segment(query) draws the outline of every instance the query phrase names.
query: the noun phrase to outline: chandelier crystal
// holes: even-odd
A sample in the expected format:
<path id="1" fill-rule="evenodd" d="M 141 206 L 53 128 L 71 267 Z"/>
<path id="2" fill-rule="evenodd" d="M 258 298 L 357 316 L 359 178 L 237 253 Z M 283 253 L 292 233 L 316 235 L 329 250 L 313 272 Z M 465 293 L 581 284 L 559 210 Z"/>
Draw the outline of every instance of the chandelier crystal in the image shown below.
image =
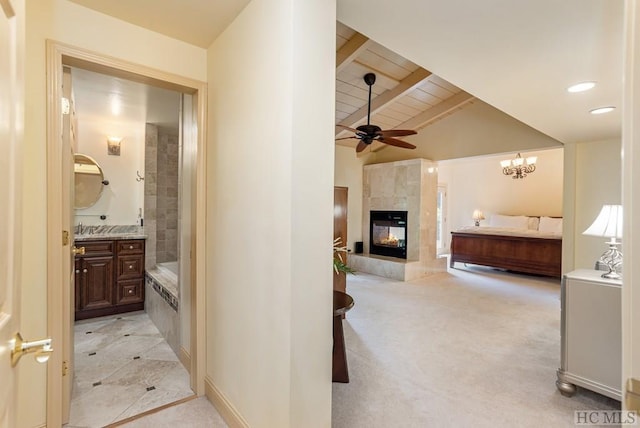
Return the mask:
<path id="1" fill-rule="evenodd" d="M 500 163 L 503 170 L 503 174 L 508 175 L 512 175 L 514 179 L 521 179 L 525 177 L 529 174 L 535 171 L 536 167 L 535 164 L 538 158 L 534 156 L 525 158 L 524 160 L 519 152 L 514 159 L 501 161 Z"/>

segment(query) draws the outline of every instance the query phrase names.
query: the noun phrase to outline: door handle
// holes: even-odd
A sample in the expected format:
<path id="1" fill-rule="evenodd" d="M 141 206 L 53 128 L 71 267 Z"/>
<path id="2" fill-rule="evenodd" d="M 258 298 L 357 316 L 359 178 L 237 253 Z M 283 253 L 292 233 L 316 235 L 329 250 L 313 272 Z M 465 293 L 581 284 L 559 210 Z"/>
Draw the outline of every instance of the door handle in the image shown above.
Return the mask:
<path id="1" fill-rule="evenodd" d="M 34 353 L 35 358 L 39 363 L 43 363 L 47 362 L 53 350 L 51 346 L 52 341 L 50 338 L 29 342 L 25 341 L 22 337 L 20 333 L 17 333 L 12 340 L 11 362 L 13 368 L 15 366 L 23 355 L 29 353 Z"/>
<path id="2" fill-rule="evenodd" d="M 86 251 L 85 247 L 77 247 L 75 245 L 72 249 L 72 253 L 75 255 L 85 255 L 85 251 Z"/>

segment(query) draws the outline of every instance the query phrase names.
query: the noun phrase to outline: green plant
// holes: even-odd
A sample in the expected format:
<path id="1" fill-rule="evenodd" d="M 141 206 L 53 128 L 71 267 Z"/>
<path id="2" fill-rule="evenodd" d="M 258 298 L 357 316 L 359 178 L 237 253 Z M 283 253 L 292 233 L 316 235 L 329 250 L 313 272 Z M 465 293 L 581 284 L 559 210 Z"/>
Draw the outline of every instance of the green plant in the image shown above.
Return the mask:
<path id="1" fill-rule="evenodd" d="M 355 270 L 350 267 L 345 263 L 341 253 L 347 253 L 347 247 L 342 244 L 341 237 L 336 237 L 333 242 L 333 267 L 334 271 L 338 274 L 342 272 L 346 274 L 347 273 L 355 274 Z"/>

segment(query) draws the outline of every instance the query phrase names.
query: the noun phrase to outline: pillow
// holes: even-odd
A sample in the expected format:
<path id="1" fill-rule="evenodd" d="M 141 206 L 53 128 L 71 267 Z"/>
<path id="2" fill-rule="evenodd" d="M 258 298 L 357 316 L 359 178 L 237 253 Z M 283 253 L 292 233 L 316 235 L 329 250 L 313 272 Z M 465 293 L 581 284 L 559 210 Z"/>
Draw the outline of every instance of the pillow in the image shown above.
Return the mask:
<path id="1" fill-rule="evenodd" d="M 505 228 L 526 229 L 528 228 L 528 217 L 524 216 L 515 216 L 495 214 L 491 216 L 489 225 L 493 227 L 501 227 Z"/>
<path id="2" fill-rule="evenodd" d="M 541 232 L 554 233 L 562 233 L 563 219 L 564 218 L 540 217 L 539 228 L 537 229 Z"/>
<path id="3" fill-rule="evenodd" d="M 539 224 L 540 218 L 538 217 L 528 217 L 528 229 L 531 230 L 538 230 L 539 228 Z"/>

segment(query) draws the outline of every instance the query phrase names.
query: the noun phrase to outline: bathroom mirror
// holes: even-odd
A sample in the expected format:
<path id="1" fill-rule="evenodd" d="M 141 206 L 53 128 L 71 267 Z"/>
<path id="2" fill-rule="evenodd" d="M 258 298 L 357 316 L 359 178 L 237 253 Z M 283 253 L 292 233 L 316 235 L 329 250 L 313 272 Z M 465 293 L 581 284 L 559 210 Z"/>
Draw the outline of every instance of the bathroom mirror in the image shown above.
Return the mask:
<path id="1" fill-rule="evenodd" d="M 87 208 L 93 206 L 101 196 L 104 185 L 108 183 L 104 179 L 103 171 L 94 159 L 89 156 L 81 154 L 74 154 L 74 171 L 75 191 L 74 208 L 81 209 Z"/>

